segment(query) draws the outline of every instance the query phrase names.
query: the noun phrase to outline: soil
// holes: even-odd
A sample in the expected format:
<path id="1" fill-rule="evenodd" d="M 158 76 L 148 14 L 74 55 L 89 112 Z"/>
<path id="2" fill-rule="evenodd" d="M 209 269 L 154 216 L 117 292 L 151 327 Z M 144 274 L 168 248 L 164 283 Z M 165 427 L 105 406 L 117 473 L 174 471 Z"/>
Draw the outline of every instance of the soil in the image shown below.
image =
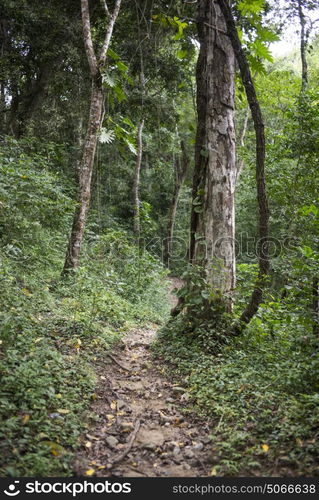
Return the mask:
<path id="1" fill-rule="evenodd" d="M 76 459 L 75 472 L 79 475 L 130 477 L 204 477 L 209 475 L 212 467 L 212 455 L 209 424 L 198 419 L 195 415 L 186 414 L 182 412 L 188 403 L 188 394 L 182 386 L 167 379 L 159 362 L 155 361 L 150 350 L 150 346 L 156 336 L 157 324 L 146 328 L 132 330 L 118 347 L 98 370 L 100 382 L 92 409 L 92 413 L 95 417 L 83 439 L 83 446 Z M 181 286 L 182 281 L 174 279 L 172 288 Z M 173 307 L 175 299 L 172 295 L 170 299 Z"/>

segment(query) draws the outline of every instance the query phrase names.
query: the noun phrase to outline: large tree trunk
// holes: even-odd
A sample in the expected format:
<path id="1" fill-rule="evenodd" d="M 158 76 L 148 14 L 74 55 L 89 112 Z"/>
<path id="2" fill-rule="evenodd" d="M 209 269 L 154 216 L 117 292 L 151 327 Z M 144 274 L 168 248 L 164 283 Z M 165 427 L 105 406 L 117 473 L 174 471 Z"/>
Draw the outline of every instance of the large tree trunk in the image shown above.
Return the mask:
<path id="1" fill-rule="evenodd" d="M 198 19 L 197 23 L 200 45 L 200 51 L 197 66 L 197 107 L 198 121 L 195 151 L 195 165 L 193 183 L 191 224 L 190 263 L 202 266 L 206 273 L 206 277 L 216 291 L 222 294 L 227 309 L 230 310 L 232 302 L 231 298 L 235 285 L 235 225 L 234 198 L 236 174 L 234 117 L 234 87 L 235 59 L 233 49 L 226 31 L 225 21 L 219 6 L 213 0 L 198 0 Z"/>
<path id="2" fill-rule="evenodd" d="M 181 158 L 178 159 L 174 166 L 174 170 L 175 176 L 173 196 L 172 199 L 168 214 L 167 232 L 167 236 L 165 241 L 164 254 L 164 263 L 169 267 L 173 248 L 174 230 L 176 216 L 178 204 L 179 199 L 181 190 L 186 177 L 189 166 L 189 160 L 186 149 L 184 141 L 181 141 Z"/>
<path id="3" fill-rule="evenodd" d="M 28 124 L 33 117 L 35 113 L 40 106 L 47 93 L 48 86 L 54 70 L 56 66 L 60 62 L 60 58 L 55 59 L 57 60 L 47 62 L 42 65 L 39 70 L 37 77 L 30 84 L 28 91 L 25 96 L 21 99 L 21 106 L 20 115 L 21 121 L 19 134 L 22 136 Z"/>
<path id="4" fill-rule="evenodd" d="M 104 98 L 103 91 L 98 83 L 93 82 L 91 94 L 91 102 L 88 129 L 85 141 L 83 154 L 79 174 L 78 205 L 74 214 L 73 223 L 71 234 L 63 271 L 65 273 L 72 269 L 76 268 L 78 265 L 80 253 L 84 232 L 87 213 L 89 206 L 91 194 L 91 183 L 97 140 L 101 122 Z"/>
<path id="5" fill-rule="evenodd" d="M 234 333 L 239 334 L 246 323 L 247 325 L 256 313 L 263 298 L 263 290 L 265 286 L 270 265 L 269 252 L 269 212 L 265 181 L 265 140 L 263 119 L 258 99 L 256 93 L 249 66 L 237 32 L 236 26 L 228 0 L 217 0 L 222 10 L 225 19 L 230 40 L 238 62 L 244 87 L 254 123 L 256 138 L 256 172 L 257 194 L 259 209 L 259 232 L 258 251 L 259 271 L 257 280 L 249 302 L 242 314 L 240 318 L 240 324 L 235 326 Z"/>
<path id="6" fill-rule="evenodd" d="M 138 127 L 137 136 L 137 156 L 136 160 L 134 177 L 133 188 L 133 230 L 135 238 L 138 239 L 140 235 L 140 201 L 139 197 L 140 177 L 141 166 L 143 150 L 143 146 L 142 135 L 144 124 L 144 120 L 141 120 Z"/>
<path id="7" fill-rule="evenodd" d="M 13 95 L 10 112 L 10 116 L 7 127 L 8 133 L 14 134 L 16 138 L 18 138 L 24 135 L 28 125 L 41 105 L 46 96 L 49 84 L 54 70 L 61 60 L 59 56 L 53 60 L 41 64 L 41 65 L 38 69 L 36 76 L 28 79 L 29 81 L 21 88 L 19 94 L 17 90 L 13 89 Z"/>
<path id="8" fill-rule="evenodd" d="M 91 75 L 92 85 L 90 111 L 87 131 L 79 174 L 78 205 L 74 215 L 72 228 L 62 274 L 67 274 L 78 266 L 80 253 L 85 229 L 86 219 L 90 201 L 91 193 L 91 183 L 95 154 L 98 136 L 103 117 L 104 97 L 102 85 L 101 71 L 105 67 L 107 56 L 107 52 L 111 39 L 115 23 L 118 16 L 121 4 L 121 0 L 116 0 L 113 11 L 111 15 L 105 0 L 103 4 L 105 8 L 106 14 L 109 18 L 108 24 L 103 44 L 97 56 L 93 45 L 90 21 L 89 6 L 88 0 L 81 0 L 81 8 L 83 28 L 83 36 L 86 53 Z"/>

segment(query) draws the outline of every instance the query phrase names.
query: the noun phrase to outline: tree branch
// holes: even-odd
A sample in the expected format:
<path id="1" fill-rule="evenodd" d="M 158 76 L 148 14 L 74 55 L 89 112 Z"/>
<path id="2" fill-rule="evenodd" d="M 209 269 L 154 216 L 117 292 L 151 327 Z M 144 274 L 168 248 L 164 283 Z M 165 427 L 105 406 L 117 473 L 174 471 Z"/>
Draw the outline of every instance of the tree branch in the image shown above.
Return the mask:
<path id="1" fill-rule="evenodd" d="M 106 0 L 101 0 L 101 3 L 104 9 L 107 16 L 110 16 L 110 12 L 107 5 Z"/>
<path id="2" fill-rule="evenodd" d="M 115 23 L 118 16 L 121 5 L 121 0 L 116 0 L 115 4 L 114 9 L 109 20 L 108 24 L 103 45 L 100 51 L 99 58 L 99 66 L 100 68 L 104 66 L 106 60 L 107 54 L 111 39 Z"/>
<path id="3" fill-rule="evenodd" d="M 89 7 L 88 0 L 81 0 L 81 9 L 83 28 L 84 41 L 86 53 L 92 77 L 96 77 L 98 72 L 98 68 L 97 61 L 94 49 L 92 40 L 90 20 Z"/>

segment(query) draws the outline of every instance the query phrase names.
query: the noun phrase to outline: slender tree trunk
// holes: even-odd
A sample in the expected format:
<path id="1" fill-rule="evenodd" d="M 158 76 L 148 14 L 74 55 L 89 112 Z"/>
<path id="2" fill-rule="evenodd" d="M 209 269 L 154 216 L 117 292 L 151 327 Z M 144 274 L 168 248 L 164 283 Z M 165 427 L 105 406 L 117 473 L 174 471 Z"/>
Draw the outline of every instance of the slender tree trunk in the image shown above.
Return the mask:
<path id="1" fill-rule="evenodd" d="M 99 131 L 103 117 L 104 97 L 102 85 L 101 70 L 105 67 L 107 56 L 107 52 L 111 39 L 115 23 L 118 16 L 121 4 L 121 0 L 116 0 L 113 12 L 111 14 L 105 0 L 104 3 L 106 14 L 109 18 L 108 24 L 105 35 L 104 42 L 98 55 L 96 55 L 93 45 L 91 30 L 88 0 L 81 0 L 81 6 L 84 43 L 92 80 L 90 110 L 87 131 L 79 174 L 78 205 L 74 215 L 72 228 L 62 274 L 67 274 L 78 266 L 80 254 L 91 195 L 91 183 L 95 154 Z"/>
<path id="2" fill-rule="evenodd" d="M 140 201 L 139 196 L 140 178 L 141 166 L 143 150 L 143 145 L 142 136 L 144 124 L 144 120 L 141 120 L 138 127 L 137 136 L 137 155 L 135 169 L 133 187 L 133 230 L 135 238 L 138 240 L 140 233 Z"/>
<path id="3" fill-rule="evenodd" d="M 244 324 L 249 323 L 252 318 L 256 313 L 263 298 L 263 290 L 266 284 L 266 279 L 269 272 L 270 263 L 269 254 L 269 216 L 268 201 L 266 192 L 265 175 L 264 169 L 265 165 L 265 139 L 263 118 L 248 63 L 237 32 L 236 26 L 231 9 L 227 0 L 218 0 L 225 19 L 230 40 L 237 59 L 246 93 L 254 124 L 256 139 L 256 172 L 257 194 L 259 209 L 259 235 L 258 248 L 259 270 L 258 277 L 249 303 L 240 318 L 240 325 L 236 327 L 234 333 L 240 333 Z"/>
<path id="4" fill-rule="evenodd" d="M 227 309 L 231 309 L 231 298 L 235 285 L 235 225 L 234 198 L 236 174 L 234 117 L 234 85 L 235 63 L 234 52 L 227 34 L 224 18 L 218 4 L 211 0 L 198 0 L 198 19 L 197 23 L 200 45 L 200 51 L 197 66 L 197 110 L 198 120 L 195 150 L 195 165 L 193 183 L 191 225 L 190 258 L 191 263 L 202 266 L 207 278 L 215 290 L 222 294 Z"/>
<path id="5" fill-rule="evenodd" d="M 14 137 L 19 138 L 19 121 L 18 117 L 19 113 L 20 97 L 17 84 L 13 84 L 12 87 L 12 98 L 10 107 L 9 118 L 7 121 L 6 133 L 9 134 L 13 135 Z"/>
<path id="6" fill-rule="evenodd" d="M 177 210 L 180 193 L 188 171 L 189 167 L 189 159 L 187 154 L 185 145 L 184 141 L 181 141 L 181 148 L 182 154 L 174 166 L 175 174 L 175 178 L 173 195 L 168 215 L 167 236 L 165 241 L 164 254 L 164 263 L 169 267 L 171 257 L 172 253 L 174 234 L 174 229 Z"/>
<path id="7" fill-rule="evenodd" d="M 302 67 L 302 75 L 301 94 L 305 93 L 308 83 L 308 69 L 306 53 L 307 47 L 307 40 L 306 19 L 302 7 L 302 0 L 298 0 L 298 13 L 300 25 L 300 51 Z"/>
<path id="8" fill-rule="evenodd" d="M 313 299 L 313 331 L 314 335 L 319 336 L 319 279 L 316 275 L 313 279 L 313 285 L 312 289 Z"/>
<path id="9" fill-rule="evenodd" d="M 241 132 L 239 141 L 239 145 L 243 148 L 245 144 L 245 139 L 247 130 L 248 122 L 250 111 L 249 107 L 248 107 L 245 113 L 245 114 L 242 131 Z M 238 162 L 237 166 L 236 173 L 236 185 L 244 168 L 244 159 L 243 158 Z"/>
<path id="10" fill-rule="evenodd" d="M 85 141 L 83 155 L 80 167 L 79 178 L 78 201 L 78 205 L 74 214 L 72 230 L 64 266 L 63 273 L 67 273 L 71 269 L 75 269 L 78 265 L 80 253 L 84 232 L 87 214 L 89 206 L 91 194 L 91 184 L 94 161 L 99 129 L 101 121 L 104 98 L 103 92 L 101 88 L 97 83 L 93 83 L 91 93 L 91 102 L 88 129 Z"/>
<path id="11" fill-rule="evenodd" d="M 7 112 L 5 97 L 5 82 L 1 80 L 0 85 L 0 134 L 4 133 L 6 129 L 6 122 L 7 116 L 6 110 Z"/>

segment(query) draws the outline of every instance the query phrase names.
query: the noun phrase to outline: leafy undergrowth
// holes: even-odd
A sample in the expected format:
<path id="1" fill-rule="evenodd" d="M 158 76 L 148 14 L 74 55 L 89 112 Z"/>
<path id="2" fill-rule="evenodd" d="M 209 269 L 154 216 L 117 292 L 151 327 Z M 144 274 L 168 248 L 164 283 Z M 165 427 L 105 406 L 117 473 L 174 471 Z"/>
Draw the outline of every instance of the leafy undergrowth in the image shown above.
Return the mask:
<path id="1" fill-rule="evenodd" d="M 53 476 L 70 475 L 72 457 L 84 427 L 90 403 L 95 397 L 96 376 L 92 368 L 94 362 L 103 357 L 125 331 L 134 325 L 162 321 L 166 311 L 165 274 L 160 264 L 146 252 L 140 253 L 121 229 L 111 230 L 98 236 L 91 230 L 82 255 L 82 266 L 77 273 L 64 280 L 60 278 L 73 204 L 68 194 L 67 183 L 53 171 L 58 158 L 51 150 L 51 161 L 46 156 L 32 151 L 25 145 L 12 141 L 2 148 L 1 165 L 0 203 L 2 209 L 0 219 L 0 322 L 1 326 L 0 357 L 1 384 L 0 391 L 1 451 L 0 474 L 8 476 Z"/>
<path id="2" fill-rule="evenodd" d="M 207 329 L 204 336 L 203 327 L 191 332 L 187 330 L 187 316 L 180 315 L 163 328 L 154 347 L 155 355 L 168 360 L 170 373 L 185 381 L 190 395 L 189 410 L 209 419 L 212 423 L 212 452 L 214 459 L 213 474 L 222 476 L 255 475 L 267 476 L 318 475 L 319 365 L 319 339 L 312 335 L 310 328 L 300 324 L 300 317 L 277 302 L 269 302 L 262 307 L 258 315 L 241 337 L 220 341 L 214 330 Z"/>

